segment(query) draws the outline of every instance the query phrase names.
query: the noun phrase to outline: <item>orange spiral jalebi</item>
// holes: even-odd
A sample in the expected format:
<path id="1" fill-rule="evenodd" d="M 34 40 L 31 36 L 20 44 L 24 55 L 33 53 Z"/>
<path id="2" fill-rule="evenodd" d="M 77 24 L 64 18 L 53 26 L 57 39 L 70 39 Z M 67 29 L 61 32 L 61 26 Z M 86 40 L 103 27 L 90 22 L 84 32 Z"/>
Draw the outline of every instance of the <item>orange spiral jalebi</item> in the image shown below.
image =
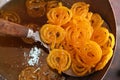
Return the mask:
<path id="1" fill-rule="evenodd" d="M 71 36 L 74 36 L 72 38 L 76 40 L 89 40 L 91 38 L 93 31 L 93 29 L 89 23 L 84 21 L 81 21 L 78 23 L 77 24 L 76 28 L 77 26 L 75 33 Z"/>
<path id="2" fill-rule="evenodd" d="M 57 70 L 60 73 L 66 71 L 64 70 L 68 70 L 69 66 L 73 71 L 74 74 L 78 76 L 84 76 L 89 74 L 95 71 L 103 69 L 108 62 L 112 56 L 113 50 L 115 43 L 115 38 L 113 34 L 109 32 L 107 28 L 103 26 L 103 23 L 104 21 L 98 13 L 95 13 L 89 12 L 89 4 L 87 4 L 83 2 L 77 2 L 72 5 L 71 9 L 69 9 L 60 3 L 57 5 L 55 5 L 56 7 L 49 10 L 47 14 L 48 22 L 50 24 L 47 24 L 43 25 L 40 31 L 40 36 L 43 42 L 50 45 L 51 49 L 51 50 L 47 58 L 47 62 L 50 67 Z M 53 8 L 55 3 L 53 1 L 53 5 L 50 6 L 53 6 Z"/>
<path id="3" fill-rule="evenodd" d="M 50 67 L 54 69 L 58 70 L 59 74 L 60 73 L 66 70 L 70 67 L 71 63 L 71 59 L 70 55 L 66 50 L 60 49 L 54 49 L 51 51 L 50 52 L 47 58 L 47 62 Z"/>
<path id="4" fill-rule="evenodd" d="M 54 8 L 50 10 L 47 14 L 48 22 L 49 23 L 57 25 L 61 25 L 66 24 L 69 20 L 70 22 L 70 20 L 72 17 L 72 11 L 71 13 L 70 9 L 66 8 L 68 7 L 62 6 L 62 4 L 60 4 L 59 7 Z"/>
<path id="5" fill-rule="evenodd" d="M 55 45 L 57 43 L 59 43 L 64 39 L 65 35 L 65 30 L 61 27 L 54 25 L 50 24 L 47 24 L 43 25 L 43 26 L 40 30 L 40 34 L 42 39 L 45 43 L 53 45 L 52 46 L 53 49 Z"/>
<path id="6" fill-rule="evenodd" d="M 81 56 L 81 60 L 86 64 L 90 66 L 93 66 L 97 64 L 100 60 L 102 56 L 102 51 L 100 47 L 96 42 L 92 41 L 89 41 L 83 44 L 86 44 L 82 47 L 81 51 L 82 52 L 78 54 Z"/>
<path id="7" fill-rule="evenodd" d="M 113 54 L 113 52 L 112 48 L 108 47 L 107 49 L 103 50 L 103 55 L 100 61 L 96 66 L 95 69 L 96 71 L 99 70 L 103 69 L 111 58 Z"/>
<path id="8" fill-rule="evenodd" d="M 67 42 L 68 43 L 74 45 L 79 41 L 83 41 L 88 40 L 91 38 L 93 31 L 93 29 L 88 22 L 82 21 L 79 22 L 75 24 L 76 23 L 69 23 L 69 25 L 70 26 L 66 27 L 65 31 L 66 29 L 66 35 L 65 39 Z"/>
<path id="9" fill-rule="evenodd" d="M 113 34 L 111 33 L 109 33 L 109 37 L 108 41 L 101 47 L 105 48 L 109 47 L 114 48 L 115 43 L 115 39 Z"/>
<path id="10" fill-rule="evenodd" d="M 88 12 L 86 18 L 86 20 L 91 21 L 91 20 L 93 13 L 92 12 Z"/>
<path id="11" fill-rule="evenodd" d="M 83 67 L 82 65 L 74 63 L 72 63 L 72 66 L 71 66 L 74 73 L 78 76 L 83 76 L 87 74 L 88 74 L 88 73 L 90 69 L 91 68 Z"/>
<path id="12" fill-rule="evenodd" d="M 68 43 L 72 44 L 73 40 L 72 36 L 76 30 L 75 26 L 76 27 L 74 24 L 72 24 L 65 29 L 66 31 L 66 38 L 65 39 L 67 42 Z"/>
<path id="13" fill-rule="evenodd" d="M 83 2 L 76 2 L 78 3 L 74 3 L 71 8 L 72 14 L 73 12 L 73 17 L 71 17 L 77 20 L 84 20 L 88 13 L 89 9 L 89 4 L 87 4 Z"/>
<path id="14" fill-rule="evenodd" d="M 91 24 L 94 29 L 96 29 L 102 26 L 103 22 L 104 22 L 99 14 L 95 13 L 94 13 L 91 18 Z"/>
<path id="15" fill-rule="evenodd" d="M 54 0 L 50 1 L 48 1 L 46 6 L 47 12 L 53 8 L 58 7 L 58 1 Z"/>
<path id="16" fill-rule="evenodd" d="M 95 41 L 96 42 L 101 46 L 105 44 L 108 40 L 109 36 L 109 32 L 108 29 L 105 28 L 105 27 L 101 27 L 99 28 L 93 32 L 93 34 L 91 40 Z"/>
<path id="17" fill-rule="evenodd" d="M 1 14 L 2 18 L 9 21 L 16 23 L 20 23 L 21 21 L 20 17 L 16 12 L 10 11 L 3 11 Z"/>

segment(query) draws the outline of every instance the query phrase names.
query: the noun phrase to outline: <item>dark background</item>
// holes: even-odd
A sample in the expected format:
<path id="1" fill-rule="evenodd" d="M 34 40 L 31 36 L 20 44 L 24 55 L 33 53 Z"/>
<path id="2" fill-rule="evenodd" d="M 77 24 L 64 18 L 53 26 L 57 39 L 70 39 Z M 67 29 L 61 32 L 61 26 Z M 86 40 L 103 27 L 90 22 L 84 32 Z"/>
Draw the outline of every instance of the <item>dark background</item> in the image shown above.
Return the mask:
<path id="1" fill-rule="evenodd" d="M 120 0 L 109 0 L 111 3 L 114 13 L 116 21 L 117 31 L 117 46 L 113 61 L 110 68 L 105 76 L 103 80 L 120 80 L 120 44 L 119 46 L 120 42 Z M 108 13 L 109 15 L 109 12 Z"/>

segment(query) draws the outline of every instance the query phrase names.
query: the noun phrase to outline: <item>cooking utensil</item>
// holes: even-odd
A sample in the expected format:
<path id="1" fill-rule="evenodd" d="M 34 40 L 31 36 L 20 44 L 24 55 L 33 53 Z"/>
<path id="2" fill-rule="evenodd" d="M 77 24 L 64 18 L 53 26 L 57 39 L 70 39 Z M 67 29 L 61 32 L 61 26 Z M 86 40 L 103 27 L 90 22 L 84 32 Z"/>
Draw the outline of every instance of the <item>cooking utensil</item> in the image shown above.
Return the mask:
<path id="1" fill-rule="evenodd" d="M 11 22 L 1 19 L 0 20 L 0 33 L 12 36 L 17 37 L 24 37 L 31 38 L 35 40 L 35 42 L 39 42 L 37 41 L 41 42 L 42 45 L 49 50 L 51 49 L 47 46 L 49 45 L 47 45 L 41 41 L 40 34 L 39 36 L 39 31 L 35 31 L 35 32 L 31 29 L 18 24 Z"/>
<path id="2" fill-rule="evenodd" d="M 25 47 L 28 45 L 22 45 L 23 44 L 18 38 L 16 41 L 16 38 L 11 40 L 11 38 L 3 37 L 5 38 L 1 37 L 0 38 L 0 56 L 3 56 L 0 59 L 1 66 L 0 67 L 0 73 L 8 79 L 11 80 L 16 80 L 18 76 L 18 75 L 23 68 L 24 70 L 24 66 L 23 66 L 20 64 L 25 61 L 21 61 L 24 60 L 23 54 L 21 54 L 25 51 L 22 49 L 21 48 L 16 50 L 16 49 L 16 45 L 18 44 L 23 46 Z M 58 0 L 64 3 L 62 4 L 68 7 L 69 7 L 74 3 L 80 1 L 85 1 L 85 2 L 90 4 L 90 11 L 96 12 L 100 14 L 105 21 L 109 26 L 110 30 L 114 35 L 116 38 L 116 27 L 115 22 L 114 15 L 112 11 L 111 4 L 110 6 L 109 0 Z M 25 5 L 25 1 L 27 0 L 11 0 L 11 1 L 3 6 L 2 7 L 3 10 L 8 10 L 13 11 L 19 14 L 21 18 L 22 22 L 26 23 L 30 23 L 32 22 L 37 23 L 41 25 L 45 23 L 45 18 L 42 17 L 42 18 L 35 19 L 28 16 L 26 10 Z M 82 77 L 76 77 L 66 76 L 67 78 L 67 80 L 99 80 L 103 79 L 103 78 L 107 72 L 112 61 L 112 59 L 111 59 L 104 69 L 88 76 Z M 12 65 L 16 65 L 11 61 L 16 61 L 16 64 L 20 65 L 20 67 L 19 68 L 15 67 L 12 68 L 8 66 Z M 8 53 L 11 54 L 12 55 L 8 55 L 5 58 L 5 53 L 6 53 L 10 52 Z M 15 48 L 8 48 L 8 46 L 13 47 L 15 47 Z M 6 61 L 8 60 L 8 62 L 3 62 L 3 61 L 7 60 Z M 13 68 L 14 70 L 14 71 L 12 70 Z M 19 58 L 20 60 L 17 59 Z M 47 1 L 49 0 L 45 0 Z M 22 50 L 24 51 L 21 51 Z M 12 75 L 9 75 L 10 74 Z"/>

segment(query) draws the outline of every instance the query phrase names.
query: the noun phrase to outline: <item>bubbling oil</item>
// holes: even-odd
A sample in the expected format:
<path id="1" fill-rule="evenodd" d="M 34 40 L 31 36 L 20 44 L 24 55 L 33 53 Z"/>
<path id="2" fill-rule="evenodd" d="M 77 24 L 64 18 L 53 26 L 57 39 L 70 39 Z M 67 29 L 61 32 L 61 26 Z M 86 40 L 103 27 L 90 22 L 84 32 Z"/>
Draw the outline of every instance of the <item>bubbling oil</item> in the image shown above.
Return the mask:
<path id="1" fill-rule="evenodd" d="M 0 74 L 6 78 L 6 79 L 11 80 L 18 80 L 18 76 L 22 70 L 26 67 L 27 67 L 27 65 L 26 60 L 24 56 L 24 52 L 29 53 L 30 49 L 36 45 L 38 45 L 39 48 L 43 48 L 41 47 L 43 46 L 39 45 L 41 43 L 36 43 L 30 44 L 26 43 L 20 38 L 19 38 L 8 36 L 1 34 L 0 35 Z M 39 28 L 44 24 L 45 24 L 47 20 L 45 16 L 46 16 L 45 14 L 41 16 L 37 17 L 33 17 L 28 14 L 26 6 L 26 0 L 12 0 L 0 9 L 0 18 L 2 18 L 6 20 L 8 20 L 12 22 L 14 22 L 21 25 L 32 24 L 30 23 L 35 24 L 40 26 L 36 27 Z"/>

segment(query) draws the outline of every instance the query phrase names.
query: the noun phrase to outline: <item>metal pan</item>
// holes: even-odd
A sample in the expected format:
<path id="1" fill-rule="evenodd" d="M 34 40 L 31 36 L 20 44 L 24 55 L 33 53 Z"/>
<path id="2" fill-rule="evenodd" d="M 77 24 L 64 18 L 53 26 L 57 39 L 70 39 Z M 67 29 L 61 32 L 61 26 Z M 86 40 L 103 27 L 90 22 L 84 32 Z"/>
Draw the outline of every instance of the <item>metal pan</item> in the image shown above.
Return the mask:
<path id="1" fill-rule="evenodd" d="M 23 43 L 23 42 L 20 38 L 16 38 L 7 36 L 0 35 L 0 73 L 2 76 L 2 78 L 0 78 L 0 80 L 3 79 L 4 80 L 3 77 L 7 79 L 8 80 L 17 80 L 18 78 L 18 76 L 22 69 L 24 69 L 25 65 L 21 64 L 25 61 L 24 56 L 24 51 L 28 51 L 33 45 Z M 83 1 L 90 4 L 90 9 L 91 11 L 99 13 L 108 25 L 111 32 L 114 34 L 116 40 L 116 25 L 114 15 L 111 6 L 109 2 L 109 0 L 58 0 L 64 3 L 63 4 L 69 7 L 74 3 L 79 1 Z M 0 10 L 13 11 L 15 11 L 21 18 L 21 23 L 19 24 L 23 24 L 31 22 L 38 23 L 40 26 L 44 24 L 46 19 L 46 18 L 41 17 L 39 20 L 39 21 L 33 18 L 31 18 L 27 15 L 26 14 L 25 1 L 27 0 L 0 0 Z M 64 76 L 66 76 L 66 80 L 99 80 L 103 79 L 109 68 L 112 61 L 113 57 L 112 58 L 103 70 L 99 71 L 87 76 L 83 77 L 71 77 L 67 75 Z M 114 51 L 115 53 L 115 49 L 114 47 Z"/>

